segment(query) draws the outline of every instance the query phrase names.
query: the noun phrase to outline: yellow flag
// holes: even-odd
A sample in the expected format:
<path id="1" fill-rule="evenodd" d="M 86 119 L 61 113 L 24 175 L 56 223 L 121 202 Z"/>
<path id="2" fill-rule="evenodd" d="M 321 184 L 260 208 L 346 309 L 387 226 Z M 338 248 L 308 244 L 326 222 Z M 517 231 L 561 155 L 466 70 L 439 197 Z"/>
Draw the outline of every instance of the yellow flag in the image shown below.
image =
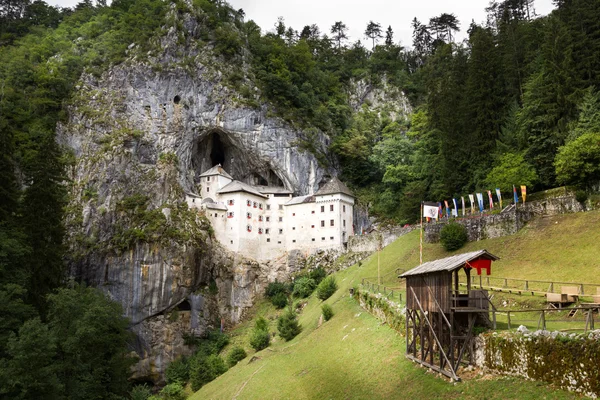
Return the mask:
<path id="1" fill-rule="evenodd" d="M 524 204 L 526 200 L 526 187 L 525 185 L 521 185 L 521 189 L 523 201 Z"/>

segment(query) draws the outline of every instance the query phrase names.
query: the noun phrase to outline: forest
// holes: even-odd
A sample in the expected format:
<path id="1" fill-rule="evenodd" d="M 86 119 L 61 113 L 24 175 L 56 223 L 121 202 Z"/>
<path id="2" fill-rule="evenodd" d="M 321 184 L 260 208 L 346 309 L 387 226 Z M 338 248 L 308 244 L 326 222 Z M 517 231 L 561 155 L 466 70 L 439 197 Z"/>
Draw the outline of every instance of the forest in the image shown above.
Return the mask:
<path id="1" fill-rule="evenodd" d="M 241 66 L 226 79 L 247 101 L 247 106 L 258 106 L 248 88 L 259 87 L 261 99 L 274 113 L 305 132 L 302 147 L 315 153 L 324 166 L 337 171 L 378 218 L 400 224 L 416 221 L 421 200 L 436 201 L 498 187 L 510 193 L 513 185 L 526 185 L 534 191 L 569 184 L 583 191 L 599 190 L 600 171 L 600 3 L 596 0 L 555 0 L 555 10 L 544 18 L 533 15 L 533 0 L 492 1 L 486 9 L 487 22 L 460 28 L 455 15 L 443 12 L 427 21 L 413 20 L 413 43 L 405 48 L 396 43 L 393 31 L 372 20 L 365 28 L 364 41 L 348 42 L 347 27 L 342 20 L 329 27 L 289 27 L 281 17 L 267 33 L 243 13 L 220 0 L 116 0 L 109 4 L 85 0 L 72 9 L 53 7 L 40 0 L 0 0 L 0 396 L 19 398 L 117 398 L 127 397 L 128 340 L 127 325 L 120 308 L 97 290 L 68 279 L 64 218 L 69 186 L 66 171 L 74 157 L 55 143 L 56 126 L 67 119 L 67 110 L 82 72 L 99 76 L 111 66 L 126 61 L 128 45 L 135 42 L 138 59 L 154 48 L 170 10 L 191 14 L 203 24 L 199 40 L 220 62 Z M 398 117 L 365 104 L 354 110 L 348 101 L 359 82 L 384 90 L 394 88 L 405 94 L 414 112 Z M 332 138 L 327 150 L 314 145 L 311 134 L 320 130 Z M 467 29 L 468 39 L 456 43 L 456 31 Z"/>

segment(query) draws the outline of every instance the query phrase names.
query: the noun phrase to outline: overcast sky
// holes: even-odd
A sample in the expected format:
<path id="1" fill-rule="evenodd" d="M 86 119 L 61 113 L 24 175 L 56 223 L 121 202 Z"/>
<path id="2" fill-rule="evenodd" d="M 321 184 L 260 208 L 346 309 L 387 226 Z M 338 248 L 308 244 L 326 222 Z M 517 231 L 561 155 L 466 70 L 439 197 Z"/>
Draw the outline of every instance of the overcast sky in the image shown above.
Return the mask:
<path id="1" fill-rule="evenodd" d="M 395 41 L 407 46 L 412 44 L 412 34 L 411 21 L 415 17 L 425 24 L 432 17 L 445 12 L 455 14 L 460 21 L 461 33 L 456 37 L 460 40 L 466 36 L 466 31 L 471 21 L 482 23 L 486 20 L 485 9 L 490 0 L 457 0 L 453 1 L 443 0 L 331 0 L 227 0 L 235 9 L 244 8 L 247 20 L 252 19 L 265 31 L 272 31 L 279 15 L 284 18 L 286 26 L 290 26 L 299 31 L 306 25 L 317 24 L 323 33 L 329 33 L 330 27 L 337 21 L 343 21 L 348 27 L 351 41 L 361 40 L 365 41 L 363 33 L 367 24 L 371 20 L 381 24 L 384 31 L 391 25 L 395 35 Z M 535 0 L 535 9 L 537 14 L 544 15 L 550 12 L 553 8 L 552 0 Z M 71 7 L 79 2 L 78 0 L 46 0 L 51 4 Z"/>

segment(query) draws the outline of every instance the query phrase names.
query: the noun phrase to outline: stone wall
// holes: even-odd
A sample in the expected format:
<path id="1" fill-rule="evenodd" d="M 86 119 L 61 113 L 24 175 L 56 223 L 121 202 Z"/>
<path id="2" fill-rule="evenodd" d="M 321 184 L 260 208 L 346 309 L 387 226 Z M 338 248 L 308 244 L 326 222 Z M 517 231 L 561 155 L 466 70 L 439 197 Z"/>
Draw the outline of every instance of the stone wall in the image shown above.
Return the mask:
<path id="1" fill-rule="evenodd" d="M 428 243 L 434 243 L 439 241 L 442 228 L 452 220 L 466 227 L 469 241 L 477 241 L 511 235 L 519 231 L 528 221 L 537 216 L 546 216 L 585 211 L 585 208 L 577 201 L 573 195 L 566 195 L 561 197 L 549 198 L 524 204 L 520 204 L 516 207 L 499 214 L 486 215 L 486 214 L 448 220 L 444 220 L 436 223 L 430 223 L 424 226 L 424 240 Z"/>
<path id="2" fill-rule="evenodd" d="M 368 234 L 350 236 L 348 243 L 348 251 L 353 252 L 372 252 L 377 251 L 379 244 L 383 248 L 390 244 L 400 237 L 418 228 L 417 224 L 412 226 L 401 227 L 397 227 L 389 229 L 385 229 L 379 232 L 375 232 Z"/>
<path id="3" fill-rule="evenodd" d="M 520 376 L 529 379 L 548 382 L 563 389 L 579 393 L 594 398 L 600 397 L 600 370 L 598 366 L 598 354 L 600 354 L 600 329 L 586 334 L 572 334 L 543 331 L 530 332 L 522 326 L 518 332 L 497 332 L 480 335 L 476 338 L 476 364 L 485 370 L 503 374 Z"/>
<path id="4" fill-rule="evenodd" d="M 363 308 L 378 319 L 399 333 L 404 336 L 406 333 L 406 309 L 405 307 L 386 298 L 380 294 L 374 294 L 360 288 L 356 287 L 353 290 L 352 296 L 359 304 Z"/>

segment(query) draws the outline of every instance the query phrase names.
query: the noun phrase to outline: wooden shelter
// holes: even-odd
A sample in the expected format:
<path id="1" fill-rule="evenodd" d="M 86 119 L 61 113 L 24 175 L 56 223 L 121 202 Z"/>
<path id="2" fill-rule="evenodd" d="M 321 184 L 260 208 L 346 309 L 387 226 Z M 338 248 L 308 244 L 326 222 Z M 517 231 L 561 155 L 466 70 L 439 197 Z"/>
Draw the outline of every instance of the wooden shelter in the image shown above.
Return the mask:
<path id="1" fill-rule="evenodd" d="M 459 381 L 456 371 L 462 363 L 472 363 L 474 354 L 473 343 L 473 328 L 477 320 L 481 324 L 489 323 L 489 308 L 491 304 L 486 290 L 472 290 L 470 275 L 474 269 L 480 276 L 484 270 L 488 276 L 491 272 L 491 263 L 499 258 L 484 250 L 480 250 L 425 263 L 400 275 L 400 278 L 406 278 L 407 302 L 406 318 L 407 340 L 407 357 L 449 377 Z M 469 360 L 463 360 L 467 354 Z"/>

